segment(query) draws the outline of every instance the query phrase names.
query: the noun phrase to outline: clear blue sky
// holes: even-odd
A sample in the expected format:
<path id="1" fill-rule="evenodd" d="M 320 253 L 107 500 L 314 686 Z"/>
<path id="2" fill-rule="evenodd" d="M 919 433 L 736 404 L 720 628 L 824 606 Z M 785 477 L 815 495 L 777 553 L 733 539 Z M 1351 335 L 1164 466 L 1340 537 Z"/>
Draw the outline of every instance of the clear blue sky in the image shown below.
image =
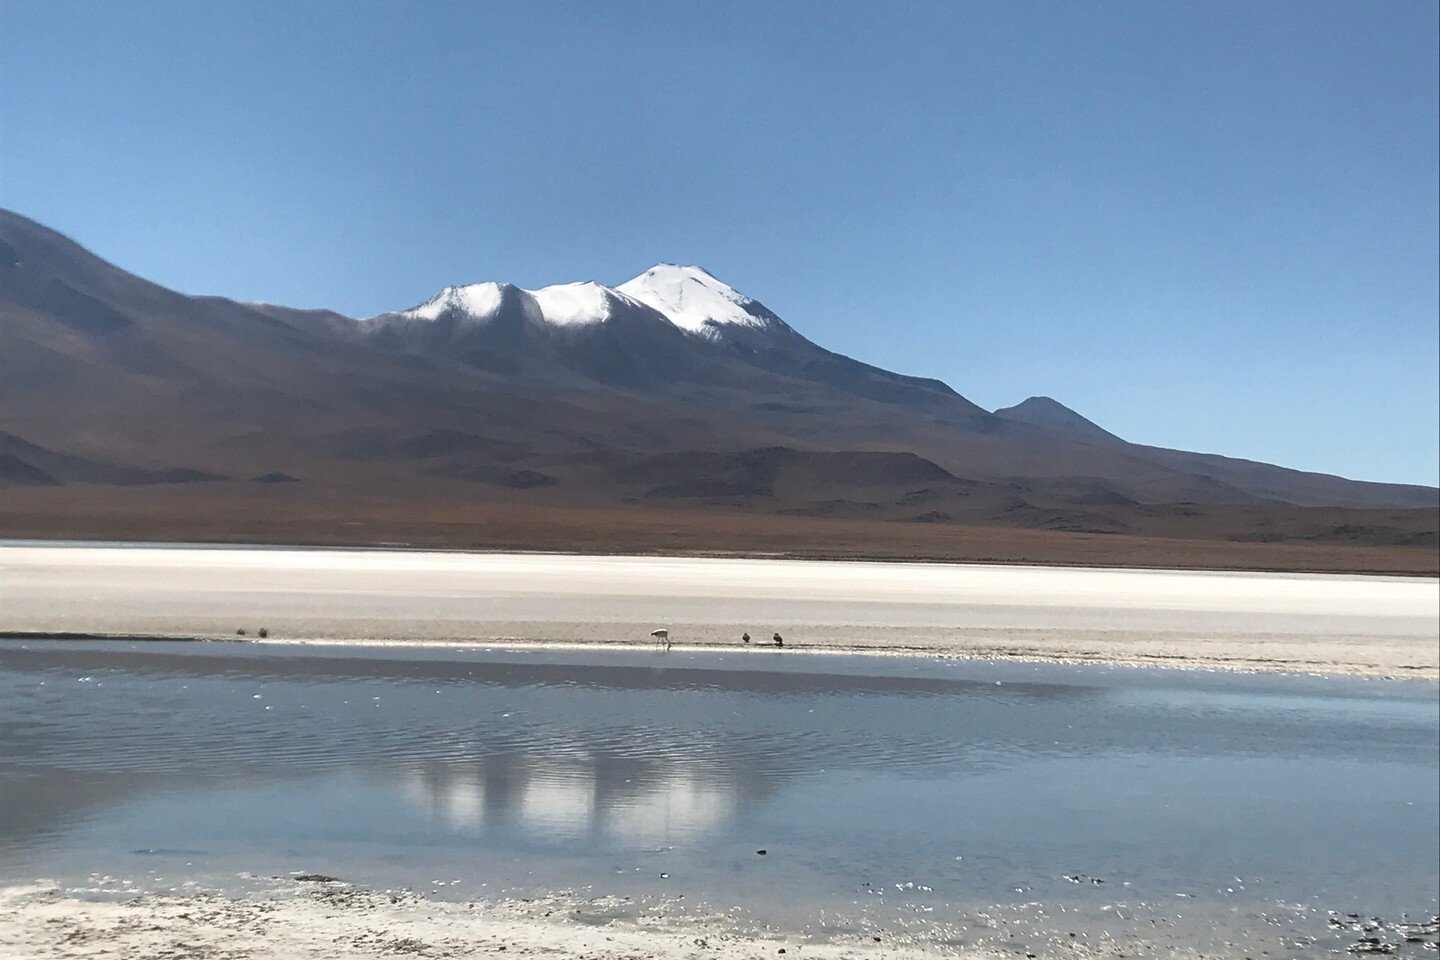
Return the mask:
<path id="1" fill-rule="evenodd" d="M 368 314 L 414 305 L 447 284 L 500 278 L 531 286 L 589 277 L 616 284 L 660 260 L 701 263 L 826 346 L 899 371 L 939 377 L 987 408 L 1046 393 L 1132 440 L 1249 457 L 1368 479 L 1436 483 L 1440 443 L 1437 5 L 1433 2 L 1048 3 L 750 3 L 94 2 L 0 0 L 0 203 L 64 231 L 120 265 L 177 289 Z"/>

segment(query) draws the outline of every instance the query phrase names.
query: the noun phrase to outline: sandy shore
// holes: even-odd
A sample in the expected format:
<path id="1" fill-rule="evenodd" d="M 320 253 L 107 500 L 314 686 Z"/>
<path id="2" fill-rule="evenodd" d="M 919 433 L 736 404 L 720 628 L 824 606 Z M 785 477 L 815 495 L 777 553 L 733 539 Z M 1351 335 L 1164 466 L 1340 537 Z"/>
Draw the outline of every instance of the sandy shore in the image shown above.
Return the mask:
<path id="1" fill-rule="evenodd" d="M 651 629 L 666 627 L 677 645 L 742 647 L 742 632 L 761 642 L 780 631 L 788 649 L 1013 658 L 1407 677 L 1440 678 L 1440 581 L 1347 575 L 1235 573 L 866 562 L 317 550 L 8 545 L 0 548 L 0 633 L 13 636 L 80 635 L 256 639 L 262 627 L 271 640 L 333 642 L 647 644 Z"/>
<path id="2" fill-rule="evenodd" d="M 752 928 L 732 917 L 689 915 L 675 903 L 638 903 L 618 898 L 581 899 L 565 895 L 493 902 L 442 902 L 406 892 L 356 890 L 341 884 L 303 883 L 243 896 L 208 893 L 78 896 L 41 883 L 0 888 L 0 955 L 10 960 L 98 960 L 118 957 L 175 960 L 331 960 L 335 958 L 575 958 L 579 960 L 745 960 L 783 955 L 821 960 L 929 960 L 962 956 L 970 960 L 1104 960 L 1143 957 L 1191 960 L 1252 956 L 1256 947 L 1242 936 L 1189 945 L 1174 931 L 1155 930 L 1155 939 L 1093 932 L 1059 934 L 1028 921 L 1045 913 L 1034 903 L 971 925 L 931 922 L 920 935 L 864 925 L 832 924 L 823 936 Z M 1342 919 L 1323 926 L 1326 936 L 1299 934 L 1282 942 L 1301 955 L 1342 955 L 1346 944 L 1368 944 L 1356 931 L 1378 933 L 1393 954 L 1412 959 L 1434 952 L 1440 920 L 1397 922 Z"/>
<path id="3" fill-rule="evenodd" d="M 94 958 L 206 958 L 212 960 L 325 960 L 336 958 L 427 957 L 569 957 L 596 960 L 647 960 L 651 958 L 748 958 L 787 955 L 835 960 L 839 958 L 913 958 L 955 955 L 955 951 L 861 928 L 823 942 L 773 933 L 741 932 L 723 918 L 680 917 L 664 905 L 638 906 L 612 898 L 581 900 L 562 897 L 492 903 L 458 903 L 432 900 L 407 893 L 367 892 L 329 884 L 301 884 L 311 889 L 243 897 L 208 894 L 139 896 L 119 900 L 81 898 L 42 884 L 0 889 L 0 954 L 13 960 L 90 960 Z M 978 944 L 964 950 L 967 957 L 998 957 L 1010 954 Z M 1099 956 L 1105 953 L 1077 945 L 1068 952 L 1074 956 Z"/>

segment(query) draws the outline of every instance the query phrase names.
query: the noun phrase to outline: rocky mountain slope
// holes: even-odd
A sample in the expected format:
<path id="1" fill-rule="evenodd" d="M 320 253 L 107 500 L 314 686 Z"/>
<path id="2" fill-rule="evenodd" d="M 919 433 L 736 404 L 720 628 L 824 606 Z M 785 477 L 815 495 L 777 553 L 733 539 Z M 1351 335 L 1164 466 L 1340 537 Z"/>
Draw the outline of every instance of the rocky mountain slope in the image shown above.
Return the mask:
<path id="1" fill-rule="evenodd" d="M 1366 543 L 1427 536 L 1438 499 L 1435 488 L 1366 483 L 1242 460 L 1130 444 L 1047 397 L 988 413 L 939 381 L 893 373 L 832 352 L 804 337 L 764 306 L 698 267 L 660 264 L 613 288 L 590 281 L 526 290 L 498 281 L 449 287 L 414 307 L 366 319 L 177 293 L 131 275 L 31 220 L 0 211 L 0 487 L 12 504 L 27 490 L 96 498 L 104 488 L 188 489 L 187 502 L 265 488 L 270 502 L 406 504 L 417 502 L 599 508 L 636 506 L 1133 534 L 1230 507 L 1280 516 L 1293 507 L 1383 511 L 1400 518 L 1364 517 Z M 1271 535 L 1252 517 L 1234 535 Z"/>

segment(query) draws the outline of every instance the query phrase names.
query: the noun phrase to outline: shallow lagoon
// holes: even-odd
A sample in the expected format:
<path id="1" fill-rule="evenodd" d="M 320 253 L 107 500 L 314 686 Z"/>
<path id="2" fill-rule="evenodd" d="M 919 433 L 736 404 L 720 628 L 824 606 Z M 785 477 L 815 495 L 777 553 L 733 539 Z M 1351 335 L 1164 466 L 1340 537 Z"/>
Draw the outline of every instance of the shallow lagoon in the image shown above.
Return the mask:
<path id="1" fill-rule="evenodd" d="M 248 878 L 318 871 L 371 887 L 410 887 L 438 897 L 469 899 L 570 891 L 672 900 L 693 910 L 734 910 L 745 922 L 817 930 L 846 926 L 932 932 L 944 943 L 1007 939 L 1033 950 L 1066 936 L 1292 952 L 1342 948 L 1354 935 L 1330 923 L 1330 911 L 1411 920 L 1436 913 L 1440 877 L 1440 696 L 1435 683 L 1210 673 L 1118 667 L 810 655 L 759 649 L 742 653 L 333 647 L 249 644 L 35 641 L 0 646 L 0 882 L 48 879 L 89 890 L 243 889 Z"/>

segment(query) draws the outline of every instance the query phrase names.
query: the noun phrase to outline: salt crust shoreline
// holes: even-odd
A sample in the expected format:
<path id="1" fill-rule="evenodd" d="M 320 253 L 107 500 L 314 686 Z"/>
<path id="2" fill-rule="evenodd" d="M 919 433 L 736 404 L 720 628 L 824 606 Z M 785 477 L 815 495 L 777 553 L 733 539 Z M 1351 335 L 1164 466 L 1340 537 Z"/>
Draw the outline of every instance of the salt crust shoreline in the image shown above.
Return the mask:
<path id="1" fill-rule="evenodd" d="M 784 654 L 800 651 L 1142 665 L 1440 679 L 1440 583 L 1410 579 L 1304 575 L 1194 573 L 1001 566 L 486 554 L 0 545 L 0 638 L 259 639 L 355 644 L 436 643 L 464 647 L 569 645 L 644 649 L 653 630 L 663 626 L 683 648 L 776 655 L 765 641 L 776 631 L 785 636 Z"/>
<path id="2" fill-rule="evenodd" d="M 1440 647 L 1431 662 L 1389 656 L 1370 662 L 1334 656 L 1335 650 L 1298 639 L 1247 646 L 1237 641 L 1208 641 L 1187 645 L 1184 640 L 1171 638 L 1150 652 L 1131 649 L 1103 650 L 1052 642 L 1022 643 L 994 646 L 981 642 L 923 642 L 904 646 L 825 643 L 789 644 L 779 651 L 768 644 L 672 644 L 671 653 L 721 653 L 762 657 L 767 655 L 854 656 L 1025 662 L 1299 675 L 1440 681 Z M 234 643 L 263 649 L 267 646 L 338 648 L 424 648 L 444 650 L 554 650 L 647 652 L 656 649 L 653 644 L 622 640 L 581 641 L 510 637 L 463 639 L 422 637 L 399 639 L 317 637 L 309 638 L 290 637 L 258 639 L 208 635 L 164 635 L 115 632 L 102 635 L 0 630 L 0 643 L 32 640 L 178 643 L 197 642 Z"/>
<path id="3" fill-rule="evenodd" d="M 941 643 L 906 646 L 851 646 L 821 643 L 798 647 L 792 643 L 783 649 L 784 655 L 900 657 L 964 660 L 996 660 L 1020 662 L 1122 666 L 1196 670 L 1221 670 L 1249 673 L 1281 673 L 1326 676 L 1351 676 L 1384 679 L 1421 679 L 1440 681 L 1440 663 L 1355 663 L 1327 659 L 1315 651 L 1298 648 L 1285 651 L 1289 657 L 1273 658 L 1243 655 L 1230 648 L 1219 654 L 1169 652 L 1129 655 L 1104 653 L 1082 649 L 1049 651 L 1039 646 L 1013 645 L 1004 647 L 970 644 L 965 647 Z M 609 641 L 585 642 L 498 638 L 486 641 L 420 640 L 373 641 L 364 639 L 336 640 L 327 638 L 266 640 L 256 642 L 306 646 L 430 647 L 470 650 L 488 648 L 579 650 L 650 650 L 648 644 Z M 756 646 L 701 644 L 697 645 L 673 644 L 669 652 L 760 654 L 781 652 L 763 644 Z"/>

